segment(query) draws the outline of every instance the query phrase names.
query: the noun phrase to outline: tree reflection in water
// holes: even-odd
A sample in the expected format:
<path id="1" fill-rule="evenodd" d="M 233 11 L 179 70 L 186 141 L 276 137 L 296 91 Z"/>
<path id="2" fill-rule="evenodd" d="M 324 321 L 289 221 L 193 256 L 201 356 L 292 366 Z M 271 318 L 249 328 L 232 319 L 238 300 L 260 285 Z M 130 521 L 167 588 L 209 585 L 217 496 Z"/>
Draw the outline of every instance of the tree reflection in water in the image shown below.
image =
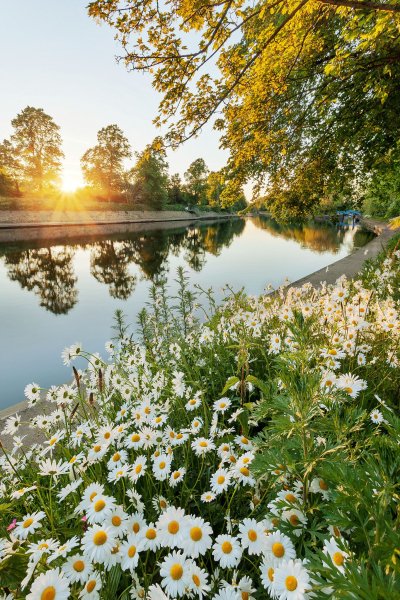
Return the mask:
<path id="1" fill-rule="evenodd" d="M 20 252 L 5 253 L 4 260 L 10 279 L 19 283 L 22 288 L 32 291 L 40 298 L 40 305 L 55 314 L 67 314 L 78 301 L 78 292 L 75 286 L 77 279 L 74 273 L 72 261 L 76 250 L 69 246 L 54 246 L 44 248 L 27 250 Z"/>
<path id="2" fill-rule="evenodd" d="M 110 294 L 114 299 L 127 300 L 134 291 L 138 277 L 130 272 L 130 265 L 136 265 L 144 278 L 153 281 L 166 273 L 170 255 L 178 255 L 182 250 L 187 265 L 196 271 L 200 271 L 206 263 L 206 253 L 219 254 L 223 247 L 229 246 L 235 236 L 242 232 L 245 224 L 242 220 L 230 221 L 193 227 L 183 227 L 171 230 L 157 230 L 141 233 L 119 234 L 91 243 L 78 243 L 61 246 L 49 243 L 44 247 L 37 249 L 23 249 L 19 250 L 6 248 L 0 254 L 3 258 L 10 279 L 19 283 L 22 288 L 31 291 L 40 298 L 40 305 L 55 314 L 67 314 L 78 301 L 77 279 L 74 272 L 73 260 L 77 249 L 82 249 L 90 251 L 90 273 L 96 280 L 107 285 Z"/>
<path id="3" fill-rule="evenodd" d="M 99 282 L 108 286 L 109 294 L 116 299 L 127 300 L 135 290 L 139 275 L 131 272 L 131 267 L 136 266 L 144 279 L 154 281 L 165 275 L 169 267 L 170 258 L 181 254 L 187 266 L 197 272 L 201 271 L 207 261 L 207 255 L 217 256 L 244 231 L 245 219 L 236 219 L 216 223 L 198 224 L 188 227 L 154 230 L 141 233 L 123 233 L 99 237 L 93 242 L 84 242 L 61 246 L 50 242 L 37 249 L 27 248 L 27 243 L 0 250 L 10 279 L 19 283 L 21 287 L 32 292 L 40 298 L 40 305 L 57 315 L 68 313 L 78 301 L 77 280 L 74 271 L 73 259 L 77 250 L 82 249 L 89 253 L 91 275 Z M 282 225 L 263 217 L 251 219 L 255 225 L 267 231 L 272 235 L 294 240 L 304 246 L 318 252 L 336 252 L 348 233 L 343 230 L 338 232 L 335 227 L 322 224 Z M 370 234 L 361 230 L 354 233 L 352 240 L 355 245 L 363 245 Z"/>

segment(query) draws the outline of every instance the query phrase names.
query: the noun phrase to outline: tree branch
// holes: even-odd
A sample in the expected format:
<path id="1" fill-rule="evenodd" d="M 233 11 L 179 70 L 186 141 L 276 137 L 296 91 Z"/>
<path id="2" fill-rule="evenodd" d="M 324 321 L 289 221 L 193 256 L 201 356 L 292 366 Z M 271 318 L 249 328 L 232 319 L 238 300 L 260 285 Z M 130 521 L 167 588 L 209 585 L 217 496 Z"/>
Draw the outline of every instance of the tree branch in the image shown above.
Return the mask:
<path id="1" fill-rule="evenodd" d="M 347 7 L 360 10 L 373 10 L 391 12 L 400 12 L 400 5 L 386 4 L 379 4 L 381 3 L 367 1 L 365 2 L 354 0 L 320 0 L 318 1 L 324 4 L 329 4 L 336 7 Z"/>

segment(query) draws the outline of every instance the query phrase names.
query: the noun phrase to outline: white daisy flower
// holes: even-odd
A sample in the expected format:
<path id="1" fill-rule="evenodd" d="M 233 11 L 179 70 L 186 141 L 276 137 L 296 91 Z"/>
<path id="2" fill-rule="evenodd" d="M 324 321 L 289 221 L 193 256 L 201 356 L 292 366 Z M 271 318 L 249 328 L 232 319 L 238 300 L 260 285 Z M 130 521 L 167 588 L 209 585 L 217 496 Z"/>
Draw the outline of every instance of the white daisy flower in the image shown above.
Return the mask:
<path id="1" fill-rule="evenodd" d="M 153 459 L 153 463 L 152 468 L 155 479 L 159 481 L 163 481 L 168 478 L 170 473 L 171 467 L 172 457 L 169 455 L 163 453 Z"/>
<path id="2" fill-rule="evenodd" d="M 133 572 L 136 568 L 138 563 L 139 557 L 139 553 L 142 549 L 141 540 L 137 538 L 137 536 L 133 534 L 130 534 L 127 539 L 121 544 L 120 551 L 121 559 L 120 563 L 123 570 L 128 570 Z"/>
<path id="3" fill-rule="evenodd" d="M 213 546 L 213 556 L 216 561 L 218 561 L 222 568 L 232 568 L 238 565 L 242 556 L 242 550 L 238 539 L 228 534 L 222 534 L 217 537 Z"/>
<path id="4" fill-rule="evenodd" d="M 160 566 L 160 576 L 163 578 L 161 583 L 169 597 L 175 598 L 179 596 L 183 596 L 186 588 L 191 586 L 191 579 L 192 561 L 188 560 L 181 552 L 174 551 L 166 556 Z"/>
<path id="5" fill-rule="evenodd" d="M 116 543 L 116 538 L 115 534 L 110 527 L 106 527 L 95 524 L 88 528 L 82 538 L 82 547 L 84 555 L 88 557 L 93 562 L 100 563 L 104 563 L 107 558 L 111 553 Z"/>
<path id="6" fill-rule="evenodd" d="M 268 592 L 272 598 L 276 598 L 276 591 L 274 579 L 275 577 L 275 570 L 279 564 L 279 560 L 265 557 L 260 567 L 261 577 L 261 581 L 264 587 Z"/>
<path id="7" fill-rule="evenodd" d="M 134 534 L 138 537 L 142 537 L 144 528 L 146 527 L 146 522 L 144 516 L 142 512 L 136 512 L 129 517 L 126 526 L 127 530 L 130 534 Z"/>
<path id="8" fill-rule="evenodd" d="M 174 547 L 182 548 L 185 540 L 187 538 L 188 524 L 185 518 L 185 512 L 182 508 L 168 507 L 160 516 L 156 525 L 160 542 L 163 547 L 176 548 Z"/>
<path id="9" fill-rule="evenodd" d="M 34 581 L 31 587 L 30 592 L 26 597 L 26 600 L 68 600 L 70 591 L 69 582 L 59 568 L 55 568 L 47 571 L 39 575 Z"/>
<path id="10" fill-rule="evenodd" d="M 159 548 L 161 543 L 158 534 L 156 526 L 152 523 L 151 523 L 143 527 L 142 546 L 144 550 L 150 550 L 154 552 Z"/>
<path id="11" fill-rule="evenodd" d="M 123 537 L 127 530 L 127 524 L 128 516 L 125 512 L 122 507 L 118 506 L 113 509 L 109 516 L 105 518 L 104 523 L 105 527 L 110 527 L 114 532 L 117 537 Z"/>
<path id="12" fill-rule="evenodd" d="M 93 569 L 92 565 L 85 556 L 79 554 L 75 554 L 75 555 L 68 557 L 65 563 L 61 567 L 63 572 L 67 578 L 71 583 L 79 583 L 83 584 L 87 580 Z"/>
<path id="13" fill-rule="evenodd" d="M 245 518 L 239 525 L 239 538 L 240 538 L 242 547 L 248 551 L 249 555 L 259 555 L 264 552 L 266 545 L 266 537 L 263 524 L 256 521 L 255 519 Z"/>
<path id="14" fill-rule="evenodd" d="M 300 560 L 291 560 L 287 561 L 283 561 L 276 567 L 274 575 L 274 587 L 276 595 L 278 596 L 280 600 L 305 600 L 308 596 L 307 591 L 311 588 L 309 574 Z"/>
<path id="15" fill-rule="evenodd" d="M 379 410 L 375 409 L 370 413 L 370 418 L 373 424 L 378 424 L 378 425 L 384 421 L 384 419 L 383 415 Z"/>
<path id="16" fill-rule="evenodd" d="M 100 592 L 102 586 L 100 574 L 96 572 L 92 572 L 86 581 L 83 588 L 78 596 L 84 600 L 98 600 L 100 597 L 99 591 Z"/>
<path id="17" fill-rule="evenodd" d="M 327 555 L 329 555 L 333 563 L 337 569 L 343 573 L 346 561 L 348 557 L 348 553 L 342 550 L 339 546 L 335 537 L 331 537 L 329 541 L 326 541 L 323 548 L 323 552 Z"/>
<path id="18" fill-rule="evenodd" d="M 210 486 L 212 490 L 215 494 L 220 494 L 228 489 L 231 481 L 231 473 L 225 469 L 219 468 L 211 477 Z"/>
<path id="19" fill-rule="evenodd" d="M 216 496 L 213 492 L 209 491 L 203 493 L 200 498 L 203 503 L 209 503 L 215 500 Z"/>
<path id="20" fill-rule="evenodd" d="M 200 517 L 194 517 L 189 515 L 186 517 L 187 533 L 185 539 L 181 547 L 186 555 L 196 558 L 201 555 L 205 554 L 206 551 L 212 547 L 212 540 L 211 536 L 213 532 L 211 526 Z"/>
<path id="21" fill-rule="evenodd" d="M 203 456 L 207 453 L 215 449 L 215 445 L 213 441 L 205 438 L 203 437 L 199 437 L 201 438 L 196 438 L 191 444 L 191 446 L 193 450 L 197 456 Z"/>
<path id="22" fill-rule="evenodd" d="M 202 569 L 194 563 L 192 563 L 190 571 L 190 587 L 197 596 L 201 599 L 205 596 L 207 596 L 210 590 L 210 586 L 208 583 L 208 573 L 203 569 Z"/>
<path id="23" fill-rule="evenodd" d="M 270 560 L 275 560 L 279 562 L 294 559 L 296 555 L 295 549 L 293 544 L 289 537 L 277 530 L 267 535 L 265 545 L 265 557 Z"/>
<path id="24" fill-rule="evenodd" d="M 111 497 L 104 495 L 96 494 L 96 495 L 87 507 L 86 513 L 89 524 L 98 523 L 103 523 L 106 518 L 110 516 L 112 512 L 115 508 L 115 499 Z"/>
<path id="25" fill-rule="evenodd" d="M 186 473 L 186 469 L 183 467 L 179 469 L 172 472 L 170 476 L 169 482 L 171 487 L 176 487 L 177 484 L 178 486 L 178 483 L 182 482 Z"/>
<path id="26" fill-rule="evenodd" d="M 23 540 L 27 538 L 29 534 L 33 533 L 42 526 L 41 520 L 45 519 L 46 514 L 42 511 L 38 511 L 34 513 L 27 514 L 21 521 L 17 522 L 15 530 L 14 529 L 13 533 L 17 539 Z"/>
<path id="27" fill-rule="evenodd" d="M 213 407 L 214 411 L 216 412 L 225 413 L 230 407 L 232 403 L 230 399 L 228 397 L 224 397 L 214 402 Z"/>

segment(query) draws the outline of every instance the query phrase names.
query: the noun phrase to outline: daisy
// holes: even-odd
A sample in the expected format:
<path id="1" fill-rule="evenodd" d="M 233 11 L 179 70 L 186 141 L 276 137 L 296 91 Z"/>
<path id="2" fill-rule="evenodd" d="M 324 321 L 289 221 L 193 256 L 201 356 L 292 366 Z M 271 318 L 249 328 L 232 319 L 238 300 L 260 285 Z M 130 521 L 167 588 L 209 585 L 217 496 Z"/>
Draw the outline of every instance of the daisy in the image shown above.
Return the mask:
<path id="1" fill-rule="evenodd" d="M 82 545 L 83 553 L 93 562 L 103 563 L 111 552 L 114 547 L 116 542 L 116 538 L 115 534 L 110 527 L 105 527 L 95 524 L 88 528 L 88 529 L 84 534 L 82 540 Z"/>
<path id="2" fill-rule="evenodd" d="M 86 581 L 83 590 L 80 592 L 79 597 L 85 600 L 98 600 L 100 597 L 99 593 L 101 589 L 102 584 L 101 583 L 101 578 L 99 573 L 93 572 Z"/>
<path id="3" fill-rule="evenodd" d="M 184 477 L 186 473 L 186 469 L 183 467 L 177 470 L 176 470 L 171 473 L 169 482 L 171 487 L 175 487 L 178 483 L 182 482 Z"/>
<path id="4" fill-rule="evenodd" d="M 67 558 L 65 563 L 61 566 L 63 572 L 67 578 L 71 583 L 76 583 L 78 582 L 82 584 L 86 581 L 91 573 L 93 568 L 91 563 L 82 555 L 76 554 Z"/>
<path id="5" fill-rule="evenodd" d="M 190 587 L 200 599 L 207 595 L 210 590 L 210 586 L 208 583 L 208 573 L 203 569 L 202 569 L 194 563 L 193 563 L 190 570 Z"/>
<path id="6" fill-rule="evenodd" d="M 327 555 L 329 555 L 333 563 L 338 570 L 343 573 L 346 560 L 348 556 L 348 553 L 342 550 L 338 545 L 335 537 L 331 537 L 329 541 L 325 542 L 325 544 L 323 548 L 323 552 Z"/>
<path id="7" fill-rule="evenodd" d="M 221 468 L 216 471 L 211 477 L 210 486 L 212 490 L 215 494 L 219 494 L 227 490 L 230 484 L 231 476 L 230 472 L 226 470 Z"/>
<path id="8" fill-rule="evenodd" d="M 30 491 L 31 491 L 37 488 L 37 486 L 33 485 L 34 486 L 24 487 L 14 491 L 11 495 L 12 498 L 14 499 L 18 499 L 22 497 Z"/>
<path id="9" fill-rule="evenodd" d="M 213 441 L 205 438 L 203 437 L 199 437 L 201 438 L 196 438 L 191 444 L 191 446 L 193 450 L 197 456 L 202 456 L 216 448 L 215 447 L 215 445 Z"/>
<path id="10" fill-rule="evenodd" d="M 18 539 L 23 540 L 27 538 L 29 534 L 33 533 L 42 526 L 41 521 L 46 515 L 43 511 L 37 511 L 37 512 L 26 515 L 21 521 L 17 522 L 17 525 L 13 533 Z"/>
<path id="11" fill-rule="evenodd" d="M 150 550 L 154 552 L 160 547 L 160 541 L 156 527 L 153 523 L 151 523 L 143 527 L 143 531 L 142 544 L 143 550 Z"/>
<path id="12" fill-rule="evenodd" d="M 127 522 L 127 531 L 140 537 L 142 536 L 144 527 L 146 526 L 146 522 L 142 512 L 136 512 L 130 516 Z"/>
<path id="13" fill-rule="evenodd" d="M 214 411 L 217 412 L 224 413 L 230 408 L 231 404 L 232 404 L 230 399 L 226 397 L 224 397 L 214 402 L 213 407 Z"/>
<path id="14" fill-rule="evenodd" d="M 188 411 L 192 411 L 199 407 L 201 404 L 201 400 L 199 397 L 196 397 L 189 399 L 185 406 L 186 410 Z"/>
<path id="15" fill-rule="evenodd" d="M 112 455 L 107 464 L 108 469 L 111 470 L 116 467 L 120 466 L 128 461 L 128 454 L 126 450 L 120 449 L 115 452 Z"/>
<path id="16" fill-rule="evenodd" d="M 336 384 L 338 388 L 342 389 L 353 398 L 356 398 L 359 394 L 361 390 L 365 389 L 366 385 L 365 381 L 349 373 L 340 376 L 337 380 Z"/>
<path id="17" fill-rule="evenodd" d="M 200 517 L 187 516 L 187 533 L 182 548 L 185 554 L 194 558 L 196 558 L 200 555 L 202 555 L 212 547 L 212 540 L 211 536 L 213 532 L 211 526 Z"/>
<path id="18" fill-rule="evenodd" d="M 265 545 L 265 556 L 270 560 L 275 560 L 281 562 L 285 560 L 294 559 L 296 556 L 295 548 L 289 537 L 282 533 L 278 530 L 277 530 L 267 535 Z"/>
<path id="19" fill-rule="evenodd" d="M 259 523 L 254 519 L 245 518 L 242 523 L 239 524 L 239 538 L 240 538 L 242 547 L 248 551 L 249 555 L 260 555 L 265 549 L 266 536 L 264 531 L 264 527 L 262 523 Z"/>
<path id="20" fill-rule="evenodd" d="M 185 511 L 181 508 L 169 507 L 160 516 L 157 523 L 157 529 L 161 545 L 164 547 L 174 548 L 175 547 L 182 548 L 184 542 L 187 537 L 188 524 L 185 518 Z"/>
<path id="21" fill-rule="evenodd" d="M 161 454 L 154 458 L 152 468 L 155 479 L 159 481 L 163 481 L 168 478 L 170 473 L 171 467 L 172 457 L 166 454 Z"/>
<path id="22" fill-rule="evenodd" d="M 261 581 L 264 587 L 272 598 L 276 598 L 276 591 L 274 579 L 275 579 L 275 571 L 280 561 L 270 558 L 264 558 L 260 568 L 261 572 Z"/>
<path id="23" fill-rule="evenodd" d="M 304 528 L 307 524 L 307 519 L 305 515 L 300 510 L 296 509 L 291 509 L 282 512 L 282 520 L 288 522 L 293 528 L 293 532 L 296 536 L 300 536 Z"/>
<path id="24" fill-rule="evenodd" d="M 157 513 L 162 512 L 163 512 L 169 507 L 169 503 L 165 497 L 163 496 L 156 496 L 156 497 L 152 499 L 152 504 Z"/>
<path id="25" fill-rule="evenodd" d="M 321 478 L 316 477 L 312 479 L 310 486 L 310 491 L 314 493 L 319 493 L 323 496 L 324 500 L 329 498 L 329 487 L 325 480 Z"/>
<path id="26" fill-rule="evenodd" d="M 97 443 L 95 443 L 91 448 L 88 453 L 87 458 L 90 463 L 92 463 L 100 461 L 108 451 L 109 445 L 104 443 L 103 444 Z"/>
<path id="27" fill-rule="evenodd" d="M 57 559 L 61 557 L 64 558 L 70 553 L 72 549 L 79 545 L 79 540 L 77 536 L 72 536 L 74 537 L 69 538 L 66 542 L 58 546 L 54 551 L 48 558 L 48 563 L 50 563 Z"/>
<path id="28" fill-rule="evenodd" d="M 109 515 L 104 521 L 104 525 L 111 528 L 114 532 L 117 537 L 123 537 L 127 530 L 127 522 L 128 516 L 120 506 L 116 506 Z"/>
<path id="29" fill-rule="evenodd" d="M 130 466 L 125 464 L 126 465 L 121 465 L 116 467 L 109 472 L 107 479 L 110 483 L 114 483 L 124 478 L 129 476 L 131 473 L 131 468 Z"/>
<path id="30" fill-rule="evenodd" d="M 378 425 L 384 421 L 383 415 L 382 414 L 379 410 L 375 409 L 376 410 L 371 411 L 370 416 L 372 423 L 377 424 L 379 424 Z"/>
<path id="31" fill-rule="evenodd" d="M 92 502 L 88 506 L 86 511 L 87 519 L 90 524 L 97 523 L 102 523 L 106 518 L 110 516 L 112 512 L 115 508 L 115 502 L 114 498 L 104 495 L 96 494 Z"/>
<path id="32" fill-rule="evenodd" d="M 201 418 L 199 417 L 197 417 L 192 421 L 190 429 L 191 433 L 196 434 L 199 432 L 203 425 L 203 422 Z"/>
<path id="33" fill-rule="evenodd" d="M 137 432 L 133 432 L 135 433 L 130 434 L 126 440 L 125 441 L 125 446 L 129 449 L 136 448 L 134 449 L 139 449 L 143 447 L 144 443 L 144 437 L 141 433 Z"/>
<path id="34" fill-rule="evenodd" d="M 284 561 L 277 566 L 274 573 L 274 587 L 279 600 L 305 600 L 307 597 L 307 592 L 310 587 L 310 579 L 307 571 L 300 560 L 290 560 L 288 561 Z"/>
<path id="35" fill-rule="evenodd" d="M 122 543 L 120 548 L 121 560 L 121 568 L 124 570 L 134 571 L 138 563 L 139 557 L 139 553 L 142 548 L 141 545 L 141 540 L 138 541 L 138 537 L 133 534 L 130 534 L 127 539 Z"/>
<path id="36" fill-rule="evenodd" d="M 59 568 L 49 570 L 39 575 L 33 583 L 29 593 L 26 597 L 26 600 L 36 600 L 41 599 L 45 600 L 49 599 L 54 600 L 68 600 L 70 590 L 68 581 Z"/>
<path id="37" fill-rule="evenodd" d="M 240 436 L 236 436 L 234 440 L 237 445 L 244 450 L 252 450 L 253 446 L 252 442 L 246 437 L 246 436 L 242 435 Z"/>
<path id="38" fill-rule="evenodd" d="M 242 552 L 239 542 L 234 536 L 223 534 L 217 537 L 213 546 L 213 555 L 215 560 L 217 560 L 222 568 L 232 568 L 237 566 L 241 560 Z"/>
<path id="39" fill-rule="evenodd" d="M 30 543 L 26 553 L 30 555 L 29 562 L 35 564 L 41 559 L 44 554 L 49 554 L 57 549 L 59 543 L 53 539 L 43 539 L 38 542 L 34 543 Z"/>
<path id="40" fill-rule="evenodd" d="M 57 476 L 65 474 L 69 471 L 69 467 L 68 463 L 63 463 L 61 459 L 57 462 L 55 460 L 47 459 L 39 463 L 38 468 L 38 474 L 45 476 Z"/>
<path id="41" fill-rule="evenodd" d="M 186 587 L 191 587 L 191 568 L 193 563 L 184 557 L 181 552 L 174 551 L 166 556 L 160 566 L 160 574 L 162 578 L 161 584 L 165 589 L 168 595 L 174 598 L 184 595 Z"/>
<path id="42" fill-rule="evenodd" d="M 234 464 L 232 468 L 232 476 L 244 485 L 248 485 L 253 486 L 255 485 L 255 479 L 251 475 L 249 468 L 246 466 L 241 466 L 241 467 L 236 464 Z"/>
<path id="43" fill-rule="evenodd" d="M 203 493 L 200 498 L 203 503 L 209 503 L 213 501 L 216 497 L 214 493 L 210 491 Z"/>

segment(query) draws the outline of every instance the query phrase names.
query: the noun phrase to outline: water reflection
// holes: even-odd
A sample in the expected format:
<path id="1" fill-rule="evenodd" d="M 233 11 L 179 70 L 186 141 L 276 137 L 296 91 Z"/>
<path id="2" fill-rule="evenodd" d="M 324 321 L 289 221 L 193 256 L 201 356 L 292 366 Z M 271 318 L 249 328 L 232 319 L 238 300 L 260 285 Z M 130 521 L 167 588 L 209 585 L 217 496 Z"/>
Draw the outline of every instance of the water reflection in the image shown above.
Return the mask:
<path id="1" fill-rule="evenodd" d="M 274 236 L 292 240 L 300 244 L 304 247 L 320 253 L 325 252 L 331 252 L 336 254 L 343 243 L 351 249 L 353 247 L 361 247 L 374 237 L 373 233 L 364 229 L 347 225 L 343 225 L 339 226 L 324 222 L 318 223 L 314 223 L 307 222 L 296 224 L 282 224 L 266 217 L 256 217 L 252 220 L 256 226 L 266 231 Z"/>
<path id="2" fill-rule="evenodd" d="M 14 244 L 12 248 L 3 247 L 0 251 L 10 279 L 19 283 L 22 288 L 32 292 L 39 297 L 41 306 L 54 314 L 67 314 L 78 301 L 77 278 L 74 271 L 73 260 L 77 251 L 81 249 L 88 251 L 90 259 L 90 273 L 98 282 L 107 285 L 110 297 L 126 301 L 134 292 L 138 278 L 130 272 L 130 265 L 138 265 L 142 277 L 153 281 L 167 272 L 171 254 L 177 256 L 182 252 L 186 265 L 196 271 L 201 271 L 206 262 L 207 253 L 218 256 L 224 247 L 228 247 L 236 236 L 241 234 L 245 226 L 245 220 L 237 219 L 228 221 L 187 228 L 183 227 L 171 230 L 158 230 L 142 233 L 132 233 L 122 235 L 118 234 L 89 243 L 73 243 L 63 246 L 50 242 L 42 248 L 17 249 L 18 245 Z"/>
<path id="3" fill-rule="evenodd" d="M 4 260 L 9 278 L 13 281 L 17 281 L 23 289 L 31 291 L 39 297 L 41 306 L 55 314 L 67 314 L 78 301 L 78 293 L 75 286 L 77 281 L 73 267 L 74 248 L 69 246 L 62 247 L 47 247 L 36 249 L 25 250 L 21 252 L 13 252 L 5 254 Z"/>

